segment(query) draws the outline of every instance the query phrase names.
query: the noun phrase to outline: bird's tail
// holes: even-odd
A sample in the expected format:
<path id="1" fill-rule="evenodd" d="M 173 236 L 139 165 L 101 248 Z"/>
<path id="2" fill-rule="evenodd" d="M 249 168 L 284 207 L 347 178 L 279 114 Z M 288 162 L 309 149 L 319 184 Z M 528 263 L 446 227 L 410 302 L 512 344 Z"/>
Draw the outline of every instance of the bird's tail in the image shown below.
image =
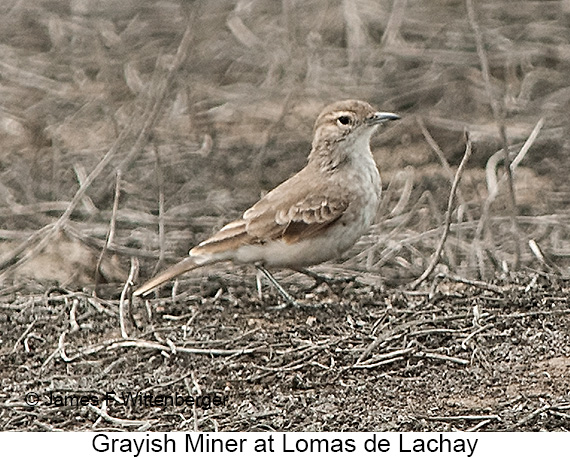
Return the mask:
<path id="1" fill-rule="evenodd" d="M 148 295 L 153 289 L 177 276 L 209 263 L 211 262 L 198 261 L 192 257 L 187 257 L 181 261 L 152 278 L 134 291 L 133 295 L 135 297 Z"/>

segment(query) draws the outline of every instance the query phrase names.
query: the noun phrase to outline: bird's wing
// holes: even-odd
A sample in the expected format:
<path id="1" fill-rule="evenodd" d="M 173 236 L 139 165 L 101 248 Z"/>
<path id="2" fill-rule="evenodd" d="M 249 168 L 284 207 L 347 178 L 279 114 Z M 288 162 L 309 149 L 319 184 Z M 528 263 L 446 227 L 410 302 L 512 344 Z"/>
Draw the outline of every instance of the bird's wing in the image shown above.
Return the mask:
<path id="1" fill-rule="evenodd" d="M 243 215 L 248 218 L 247 231 L 262 240 L 267 241 L 280 238 L 290 244 L 316 235 L 340 218 L 349 205 L 349 201 L 340 194 L 330 192 L 330 187 L 326 193 L 317 188 L 312 190 L 317 191 L 308 193 L 295 201 L 290 201 L 283 205 L 273 208 L 257 211 L 254 205 L 250 214 Z"/>
<path id="2" fill-rule="evenodd" d="M 340 218 L 349 205 L 350 201 L 340 187 L 330 182 L 317 182 L 305 179 L 303 170 L 267 194 L 258 202 L 244 213 L 243 217 L 226 225 L 218 232 L 191 250 L 191 255 L 202 255 L 211 254 L 234 250 L 245 244 L 262 244 L 274 240 L 281 239 L 288 243 L 292 243 L 317 235 L 335 221 Z"/>

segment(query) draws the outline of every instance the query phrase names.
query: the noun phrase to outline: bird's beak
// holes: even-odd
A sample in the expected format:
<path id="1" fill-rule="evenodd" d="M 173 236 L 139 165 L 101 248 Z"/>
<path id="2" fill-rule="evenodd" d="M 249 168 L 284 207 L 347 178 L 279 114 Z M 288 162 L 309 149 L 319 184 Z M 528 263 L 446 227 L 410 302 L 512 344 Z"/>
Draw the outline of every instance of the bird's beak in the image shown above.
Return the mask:
<path id="1" fill-rule="evenodd" d="M 392 121 L 400 119 L 399 115 L 393 113 L 383 112 L 376 112 L 367 118 L 366 121 L 368 125 L 378 125 L 384 123 L 388 121 Z"/>

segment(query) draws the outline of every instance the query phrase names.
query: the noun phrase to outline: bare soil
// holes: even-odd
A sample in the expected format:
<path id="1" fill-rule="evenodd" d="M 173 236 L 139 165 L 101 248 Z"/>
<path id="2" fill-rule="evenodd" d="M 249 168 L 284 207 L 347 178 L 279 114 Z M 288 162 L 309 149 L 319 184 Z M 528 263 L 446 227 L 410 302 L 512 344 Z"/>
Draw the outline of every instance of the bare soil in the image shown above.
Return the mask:
<path id="1" fill-rule="evenodd" d="M 443 280 L 433 296 L 368 286 L 352 281 L 321 285 L 311 293 L 306 287 L 296 291 L 294 277 L 283 280 L 309 308 L 267 309 L 280 301 L 269 289 L 259 301 L 252 284 L 212 273 L 202 285 L 194 285 L 195 294 L 183 294 L 175 300 L 152 300 L 148 312 L 140 302 L 132 310 L 133 321 L 128 321 L 128 341 L 120 338 L 116 305 L 83 295 L 54 290 L 46 295 L 20 297 L 2 309 L 2 428 L 6 430 L 178 430 L 379 431 L 518 430 L 568 430 L 570 381 L 570 308 L 568 300 L 569 283 L 538 275 L 510 277 L 490 285 L 469 286 Z M 213 404 L 179 405 L 151 403 L 161 396 L 209 397 Z M 128 394 L 154 395 L 156 399 L 133 405 L 124 400 Z M 36 395 L 37 405 L 27 406 L 29 395 Z M 78 404 L 85 396 L 92 406 Z"/>

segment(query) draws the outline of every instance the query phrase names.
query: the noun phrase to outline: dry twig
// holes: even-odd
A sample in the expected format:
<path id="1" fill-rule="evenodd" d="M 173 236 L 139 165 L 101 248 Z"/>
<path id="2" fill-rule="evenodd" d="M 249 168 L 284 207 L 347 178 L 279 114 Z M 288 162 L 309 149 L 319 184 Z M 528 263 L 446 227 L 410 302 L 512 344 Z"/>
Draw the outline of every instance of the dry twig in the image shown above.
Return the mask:
<path id="1" fill-rule="evenodd" d="M 449 196 L 444 225 L 444 230 L 436 250 L 431 259 L 430 263 L 421 276 L 410 284 L 410 288 L 415 289 L 432 273 L 440 259 L 450 228 L 451 220 L 455 199 L 457 188 L 463 172 L 472 152 L 472 145 L 468 134 L 466 134 L 466 147 L 464 155 L 456 173 Z"/>
<path id="2" fill-rule="evenodd" d="M 502 113 L 504 111 L 494 95 L 491 83 L 490 71 L 483 41 L 483 36 L 476 19 L 476 16 L 473 4 L 473 0 L 466 0 L 467 15 L 475 36 L 477 52 L 480 62 L 486 90 L 491 105 L 493 116 L 499 130 L 500 137 L 503 145 L 504 163 L 505 174 L 507 178 L 509 193 L 510 216 L 512 229 L 515 240 L 515 258 L 513 264 L 513 270 L 518 269 L 520 258 L 520 233 L 516 217 L 518 214 L 516 203 L 510 157 L 509 156 L 509 145 Z"/>
<path id="3" fill-rule="evenodd" d="M 107 235 L 107 239 L 98 259 L 95 272 L 95 283 L 94 290 L 97 291 L 97 287 L 99 283 L 101 271 L 101 265 L 108 248 L 113 244 L 115 235 L 117 215 L 119 207 L 120 188 L 121 180 L 121 172 L 117 170 L 116 178 L 116 182 L 115 189 L 112 212 Z"/>
<path id="4" fill-rule="evenodd" d="M 122 419 L 113 417 L 108 414 L 105 407 L 99 408 L 91 404 L 88 404 L 89 409 L 97 414 L 102 418 L 108 422 L 118 426 L 127 427 L 138 427 L 137 431 L 144 431 L 151 427 L 153 421 L 139 420 Z"/>
<path id="5" fill-rule="evenodd" d="M 159 246 L 159 257 L 151 276 L 155 276 L 163 264 L 165 255 L 165 231 L 164 210 L 165 212 L 164 203 L 164 183 L 159 152 L 155 146 L 154 151 L 156 160 L 155 164 L 158 193 L 158 224 Z"/>
<path id="6" fill-rule="evenodd" d="M 500 416 L 496 415 L 467 415 L 463 416 L 428 416 L 422 417 L 427 420 L 440 421 L 454 421 L 465 420 L 469 421 L 476 420 L 476 421 L 483 420 L 487 420 L 491 421 L 494 420 L 501 421 Z"/>
<path id="7" fill-rule="evenodd" d="M 126 315 L 127 297 L 130 296 L 130 291 L 132 287 L 136 282 L 138 274 L 139 266 L 138 258 L 134 257 L 131 260 L 131 266 L 128 278 L 124 286 L 120 297 L 119 308 L 119 318 L 120 324 L 121 334 L 124 339 L 127 339 L 128 337 L 126 322 Z"/>

